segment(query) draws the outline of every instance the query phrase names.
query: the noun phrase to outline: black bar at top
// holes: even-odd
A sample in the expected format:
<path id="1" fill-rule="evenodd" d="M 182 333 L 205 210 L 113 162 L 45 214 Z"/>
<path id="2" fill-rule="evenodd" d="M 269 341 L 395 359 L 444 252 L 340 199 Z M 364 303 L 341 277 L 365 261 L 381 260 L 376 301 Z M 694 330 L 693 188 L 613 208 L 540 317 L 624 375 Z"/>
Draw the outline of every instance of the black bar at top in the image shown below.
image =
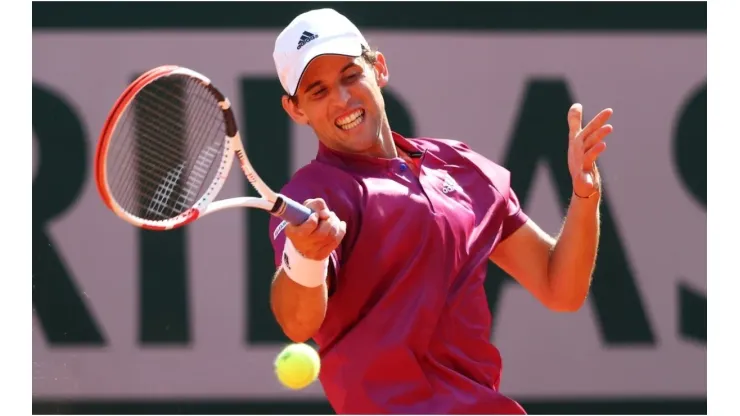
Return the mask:
<path id="1" fill-rule="evenodd" d="M 404 30 L 461 31 L 545 31 L 652 32 L 678 31 L 707 32 L 707 2 L 374 2 L 211 2 L 32 2 L 33 29 L 101 30 L 172 29 L 232 30 L 237 29 L 282 29 L 299 13 L 316 8 L 331 7 L 346 15 L 363 30 L 381 29 Z"/>

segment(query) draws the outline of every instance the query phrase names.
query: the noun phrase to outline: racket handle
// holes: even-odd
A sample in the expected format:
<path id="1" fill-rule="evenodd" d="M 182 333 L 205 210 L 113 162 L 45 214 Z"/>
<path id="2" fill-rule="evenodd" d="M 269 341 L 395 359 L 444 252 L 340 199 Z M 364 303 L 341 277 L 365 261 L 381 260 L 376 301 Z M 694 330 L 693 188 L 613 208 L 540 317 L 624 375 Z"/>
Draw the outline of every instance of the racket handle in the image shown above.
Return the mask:
<path id="1" fill-rule="evenodd" d="M 275 205 L 279 207 L 281 199 L 285 207 L 282 213 L 277 216 L 293 225 L 301 225 L 308 219 L 313 212 L 311 209 L 287 197 L 280 195 L 278 201 Z"/>

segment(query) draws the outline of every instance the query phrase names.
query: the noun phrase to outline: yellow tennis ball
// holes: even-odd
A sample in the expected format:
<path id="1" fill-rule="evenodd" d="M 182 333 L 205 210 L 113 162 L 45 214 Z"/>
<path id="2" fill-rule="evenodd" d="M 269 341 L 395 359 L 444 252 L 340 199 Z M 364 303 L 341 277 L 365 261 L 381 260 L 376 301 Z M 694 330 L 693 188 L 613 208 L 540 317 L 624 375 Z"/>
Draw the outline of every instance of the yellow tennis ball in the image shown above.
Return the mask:
<path id="1" fill-rule="evenodd" d="M 301 389 L 306 387 L 316 380 L 320 371 L 320 358 L 316 350 L 307 344 L 301 343 L 295 343 L 287 346 L 279 353 L 275 361 L 275 372 L 280 382 L 285 386 L 292 389 Z"/>

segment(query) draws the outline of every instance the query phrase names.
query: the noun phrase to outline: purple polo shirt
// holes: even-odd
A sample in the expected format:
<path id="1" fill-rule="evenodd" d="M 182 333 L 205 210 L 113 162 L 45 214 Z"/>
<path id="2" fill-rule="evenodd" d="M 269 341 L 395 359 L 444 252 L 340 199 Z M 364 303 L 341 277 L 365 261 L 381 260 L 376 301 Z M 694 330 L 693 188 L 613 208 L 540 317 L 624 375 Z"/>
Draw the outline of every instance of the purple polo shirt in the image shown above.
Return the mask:
<path id="1" fill-rule="evenodd" d="M 510 172 L 457 141 L 426 138 L 408 139 L 394 133 L 395 144 L 411 156 L 417 167 L 411 170 L 403 158 L 385 159 L 339 153 L 320 144 L 317 158 L 294 174 L 293 178 L 280 192 L 300 202 L 310 198 L 323 198 L 331 210 L 347 223 L 347 235 L 331 257 L 336 278 L 332 280 L 326 318 L 315 338 L 322 360 L 320 381 L 336 413 L 450 414 L 491 413 L 524 414 L 518 403 L 498 392 L 502 357 L 490 341 L 492 319 L 483 286 L 490 254 L 495 246 L 527 221 L 510 186 Z M 279 266 L 285 238 L 279 219 L 270 220 L 270 235 L 275 253 L 275 264 Z"/>

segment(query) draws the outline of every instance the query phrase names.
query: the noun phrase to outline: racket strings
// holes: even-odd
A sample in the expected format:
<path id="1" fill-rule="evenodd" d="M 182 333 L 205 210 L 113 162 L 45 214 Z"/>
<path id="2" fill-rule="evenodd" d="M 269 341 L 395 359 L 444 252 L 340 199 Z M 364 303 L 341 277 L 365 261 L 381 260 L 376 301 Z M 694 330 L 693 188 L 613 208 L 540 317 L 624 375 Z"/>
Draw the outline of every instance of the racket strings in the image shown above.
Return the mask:
<path id="1" fill-rule="evenodd" d="M 154 197 L 147 208 L 148 214 L 166 217 L 180 213 L 192 205 L 198 192 L 205 183 L 205 177 L 208 172 L 203 170 L 203 157 L 195 161 L 191 175 L 181 186 L 179 194 L 174 200 L 174 212 L 166 212 L 167 207 L 163 200 L 179 185 L 177 180 L 181 175 L 185 163 L 179 163 L 173 166 L 171 162 L 167 164 L 173 168 L 168 172 L 154 171 L 147 174 L 149 176 L 158 176 L 163 177 L 163 182 L 157 186 L 155 190 L 150 187 L 141 195 L 146 201 L 147 195 L 154 191 Z M 202 149 L 206 139 L 205 130 L 212 127 L 220 118 L 211 118 L 210 127 L 205 119 L 210 114 L 202 105 L 213 106 L 212 102 L 199 100 L 186 100 L 185 114 L 197 114 L 196 119 L 191 123 L 195 127 L 192 136 L 201 139 L 190 147 L 190 151 L 185 156 L 185 160 L 192 160 L 196 149 Z M 203 89 L 196 81 L 191 80 L 188 90 L 185 94 L 189 96 L 193 88 Z M 158 94 L 168 95 L 172 99 L 172 94 L 166 94 L 170 91 L 156 91 L 152 97 L 158 105 L 162 101 L 157 99 Z M 211 158 L 206 162 L 212 162 L 217 153 L 208 148 L 206 156 Z M 138 157 L 146 157 L 148 152 L 141 152 Z M 163 142 L 164 143 L 175 148 L 176 144 Z M 198 105 L 198 107 L 191 111 L 192 105 Z M 162 154 L 160 149 L 155 149 L 159 151 L 155 155 Z M 154 166 L 147 163 L 149 167 Z"/>
<path id="2" fill-rule="evenodd" d="M 165 154 L 161 148 L 155 148 L 153 152 L 138 152 L 139 166 L 143 166 L 149 169 L 140 179 L 140 184 L 147 185 L 141 193 L 141 206 L 150 200 L 146 215 L 153 215 L 165 218 L 176 215 L 188 208 L 194 203 L 197 193 L 205 182 L 206 173 L 202 168 L 202 158 L 195 162 L 188 178 L 183 181 L 179 181 L 185 167 L 185 162 L 176 163 L 170 159 L 165 161 L 157 160 L 157 156 Z M 181 155 L 185 150 L 184 160 L 191 160 L 196 149 L 202 148 L 204 143 L 200 140 L 192 146 L 188 146 L 190 151 L 165 140 L 162 144 L 178 150 Z M 142 178 L 158 177 L 163 178 L 160 184 L 153 183 L 151 180 L 142 182 Z M 169 206 L 164 202 L 174 191 L 173 206 Z M 194 120 L 194 126 L 207 126 L 202 120 Z M 196 137 L 203 137 L 202 128 L 192 134 Z M 216 153 L 210 150 L 206 154 L 213 160 Z M 203 115 L 203 111 L 196 110 L 195 114 Z M 153 194 L 152 200 L 147 199 Z M 163 171 L 166 166 L 167 171 Z"/>
<path id="3" fill-rule="evenodd" d="M 205 129 L 196 137 L 203 137 L 202 145 L 208 145 L 206 138 L 209 137 L 206 132 L 213 131 L 217 131 L 219 135 L 219 139 L 205 148 L 205 153 L 199 153 L 197 156 L 193 150 L 188 156 L 188 160 L 194 160 L 193 168 L 193 175 L 196 171 L 203 177 L 198 190 L 198 195 L 202 195 L 205 191 L 210 182 L 205 180 L 211 168 L 214 168 L 213 172 L 214 176 L 217 172 L 221 155 L 225 144 L 224 140 L 226 136 L 226 128 L 222 110 L 217 106 L 217 111 L 218 117 L 210 117 L 210 127 L 206 123 L 210 112 L 202 111 L 198 111 L 200 121 L 196 125 Z M 202 89 L 204 87 L 199 83 L 192 82 L 192 85 Z M 194 146 L 192 150 L 199 148 Z M 209 91 L 209 97 L 214 97 L 212 96 Z"/>
<path id="4" fill-rule="evenodd" d="M 172 140 L 170 135 L 166 134 L 168 128 L 175 127 L 182 130 L 186 125 L 174 119 L 169 120 L 168 125 L 161 123 L 154 117 L 144 117 L 140 118 L 132 117 L 128 117 L 123 123 L 129 123 L 129 128 L 132 128 L 130 124 L 135 120 L 140 123 L 144 124 L 143 128 L 138 132 L 147 140 L 153 140 L 160 139 L 163 145 L 172 146 L 178 144 Z M 166 111 L 179 111 L 177 107 L 169 101 L 180 98 L 163 88 L 158 84 L 153 84 L 149 87 L 139 93 L 147 99 L 138 100 L 133 103 L 136 107 L 143 108 L 144 112 L 156 114 L 163 105 Z M 127 159 L 119 165 L 123 168 L 132 169 L 133 165 L 131 159 L 137 156 L 137 152 L 120 152 Z M 131 173 L 128 171 L 123 173 L 119 172 L 118 177 L 124 177 Z M 167 158 L 167 153 L 163 153 L 161 158 Z M 157 108 L 152 108 L 151 102 L 156 104 Z M 172 162 L 165 160 L 161 160 L 167 164 Z M 158 98 L 165 95 L 165 99 Z"/>
<path id="5" fill-rule="evenodd" d="M 114 198 L 122 208 L 131 214 L 147 220 L 160 220 L 172 218 L 192 207 L 213 181 L 220 165 L 226 134 L 222 110 L 209 90 L 196 79 L 183 76 L 168 76 L 155 81 L 140 91 L 123 113 L 111 140 L 107 158 L 110 188 Z"/>
<path id="6" fill-rule="evenodd" d="M 146 115 L 166 111 L 178 111 L 176 107 L 171 107 L 163 110 L 160 105 L 155 106 L 149 105 L 150 101 L 157 100 L 157 96 L 150 93 L 151 89 L 145 89 L 140 94 L 141 99 L 137 99 L 132 105 L 132 111 L 137 114 L 133 117 L 127 117 L 128 129 L 134 129 L 139 138 L 151 143 L 152 152 L 140 151 L 130 151 L 122 153 L 128 157 L 122 167 L 126 169 L 122 177 L 128 179 L 131 175 L 136 173 L 136 168 L 150 166 L 150 171 L 148 175 L 139 175 L 138 182 L 127 179 L 124 194 L 129 195 L 136 186 L 153 185 L 143 189 L 142 194 L 153 192 L 161 181 L 153 179 L 158 174 L 167 179 L 167 166 L 171 167 L 177 164 L 177 159 L 174 153 L 165 152 L 161 149 L 155 149 L 158 139 L 163 146 L 177 147 L 178 143 L 172 140 L 172 135 L 168 133 L 167 128 L 175 128 L 180 131 L 185 126 L 173 119 L 169 121 L 170 126 L 158 126 L 153 117 L 141 117 L 136 115 Z M 153 166 L 161 166 L 160 172 L 151 171 Z M 139 163 L 144 159 L 145 164 Z M 156 87 L 154 83 L 152 89 Z"/>
<path id="7" fill-rule="evenodd" d="M 162 125 L 156 128 L 152 128 L 157 124 L 155 118 L 135 117 L 122 117 L 122 121 L 119 121 L 120 129 L 125 134 L 132 134 L 126 129 L 135 129 L 134 120 L 139 123 L 145 124 L 143 129 L 139 129 L 138 133 L 146 140 L 156 140 L 157 136 L 161 136 L 163 142 L 168 145 L 173 145 L 172 141 L 168 139 L 168 135 L 160 135 L 161 131 L 167 131 Z M 128 193 L 135 184 L 134 181 L 127 180 L 135 166 L 133 159 L 137 157 L 137 153 L 129 149 L 119 152 L 119 159 L 122 156 L 124 160 L 115 160 L 114 165 L 121 166 L 113 176 L 119 178 L 123 178 L 129 187 L 124 193 Z M 159 93 L 167 96 L 167 99 L 178 98 L 170 93 L 165 89 L 159 88 L 157 84 L 152 84 L 149 89 L 142 90 L 140 94 L 147 97 L 150 100 L 158 100 L 157 95 L 151 94 L 150 91 L 155 88 L 160 89 Z M 131 105 L 136 107 L 149 106 L 147 100 L 136 100 Z M 178 109 L 166 101 L 159 100 L 161 104 L 171 107 L 167 110 L 172 111 Z M 181 128 L 185 126 L 175 120 L 170 120 L 170 124 Z M 150 108 L 144 110 L 154 113 L 156 109 Z M 171 160 L 161 160 L 166 164 L 171 164 Z M 166 152 L 161 158 L 167 159 Z M 137 111 L 129 109 L 126 111 Z M 131 143 L 124 143 L 127 145 Z"/>

